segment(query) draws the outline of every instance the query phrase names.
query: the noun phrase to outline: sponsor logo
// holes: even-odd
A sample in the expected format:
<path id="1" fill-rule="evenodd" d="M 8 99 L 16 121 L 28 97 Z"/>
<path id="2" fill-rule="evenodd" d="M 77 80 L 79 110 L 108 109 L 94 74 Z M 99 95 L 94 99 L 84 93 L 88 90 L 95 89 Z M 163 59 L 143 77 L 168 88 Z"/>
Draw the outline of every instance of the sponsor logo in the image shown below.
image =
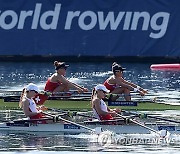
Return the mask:
<path id="1" fill-rule="evenodd" d="M 72 124 L 64 124 L 64 129 L 80 129 L 80 126 L 79 126 Z"/>
<path id="2" fill-rule="evenodd" d="M 80 29 L 84 31 L 89 31 L 95 29 L 102 31 L 109 30 L 113 31 L 117 30 L 130 31 L 135 31 L 140 30 L 145 32 L 146 31 L 150 32 L 149 37 L 155 39 L 160 38 L 164 36 L 167 30 L 170 16 L 170 14 L 166 12 L 157 12 L 151 15 L 148 11 L 138 12 L 139 11 L 133 12 L 129 11 L 125 12 L 124 11 L 116 12 L 110 11 L 106 13 L 102 11 L 97 11 L 97 12 L 89 10 L 85 11 L 68 11 L 65 19 L 65 23 L 59 22 L 60 18 L 61 4 L 55 4 L 54 9 L 52 10 L 44 11 L 41 3 L 36 3 L 34 10 L 23 10 L 17 13 L 16 11 L 10 10 L 0 11 L 0 28 L 5 30 L 9 30 L 15 28 L 20 30 L 25 28 L 25 26 L 30 26 L 31 29 L 36 29 L 41 28 L 44 30 L 56 30 L 59 23 L 62 28 L 64 25 L 64 30 L 70 31 L 75 27 Z"/>
<path id="3" fill-rule="evenodd" d="M 175 126 L 165 126 L 161 125 L 163 126 L 158 126 L 158 130 L 164 130 L 171 131 L 175 131 Z"/>

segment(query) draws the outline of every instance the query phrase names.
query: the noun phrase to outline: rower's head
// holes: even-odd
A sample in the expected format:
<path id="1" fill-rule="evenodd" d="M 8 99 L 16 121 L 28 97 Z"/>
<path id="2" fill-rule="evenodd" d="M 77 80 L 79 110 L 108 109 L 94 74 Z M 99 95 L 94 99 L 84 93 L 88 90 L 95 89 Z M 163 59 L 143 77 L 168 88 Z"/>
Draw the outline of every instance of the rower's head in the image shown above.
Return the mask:
<path id="1" fill-rule="evenodd" d="M 68 65 L 64 62 L 62 62 L 54 61 L 55 71 L 56 69 L 57 73 L 64 75 L 65 75 L 66 71 L 66 69 L 70 66 Z"/>
<path id="2" fill-rule="evenodd" d="M 112 70 L 114 75 L 119 75 L 117 74 L 122 75 L 123 71 L 127 69 L 125 68 L 124 68 L 120 65 L 115 62 L 112 64 Z"/>
<path id="3" fill-rule="evenodd" d="M 37 85 L 32 83 L 28 84 L 25 88 L 27 93 L 31 93 L 30 94 L 32 97 L 39 93 L 39 89 Z"/>
<path id="4" fill-rule="evenodd" d="M 111 92 L 102 84 L 98 84 L 98 85 L 94 87 L 92 94 L 92 97 L 94 97 L 94 95 L 98 95 L 96 96 L 99 97 L 101 99 L 105 97 L 106 93 L 107 93 Z"/>
<path id="5" fill-rule="evenodd" d="M 37 85 L 32 83 L 30 83 L 24 88 L 23 88 L 20 99 L 19 106 L 22 107 L 22 101 L 24 97 L 25 96 L 29 98 L 32 98 L 36 96 L 40 91 Z"/>

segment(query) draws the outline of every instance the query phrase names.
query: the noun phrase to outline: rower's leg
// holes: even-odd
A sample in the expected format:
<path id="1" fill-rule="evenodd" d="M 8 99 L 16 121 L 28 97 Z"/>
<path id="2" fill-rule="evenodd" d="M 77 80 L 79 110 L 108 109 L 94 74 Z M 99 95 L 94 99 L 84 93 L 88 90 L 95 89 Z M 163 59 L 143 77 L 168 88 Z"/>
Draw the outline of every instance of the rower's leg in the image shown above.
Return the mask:
<path id="1" fill-rule="evenodd" d="M 126 88 L 124 88 L 124 92 L 125 96 L 124 97 L 126 101 L 131 101 L 130 90 Z"/>
<path id="2" fill-rule="evenodd" d="M 61 85 L 54 89 L 53 93 L 54 93 L 58 92 L 56 93 L 61 92 L 65 92 L 69 91 L 69 88 L 66 86 L 68 85 L 62 84 Z"/>
<path id="3" fill-rule="evenodd" d="M 126 101 L 131 101 L 130 90 L 126 88 L 120 87 L 116 88 L 112 91 L 112 93 L 117 94 L 124 94 L 124 97 Z M 115 96 L 114 98 L 113 96 L 111 100 L 114 101 L 118 99 L 119 97 L 120 96 Z"/>

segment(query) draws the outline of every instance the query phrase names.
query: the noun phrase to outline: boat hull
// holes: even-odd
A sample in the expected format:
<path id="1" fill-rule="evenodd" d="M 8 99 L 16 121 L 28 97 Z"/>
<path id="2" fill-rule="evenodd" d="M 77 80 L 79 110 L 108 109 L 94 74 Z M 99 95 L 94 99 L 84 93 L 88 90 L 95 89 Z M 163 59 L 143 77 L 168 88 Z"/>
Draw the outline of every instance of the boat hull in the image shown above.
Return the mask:
<path id="1" fill-rule="evenodd" d="M 64 123 L 43 124 L 34 124 L 30 123 L 22 124 L 14 124 L 4 123 L 0 123 L 0 131 L 7 131 L 30 132 L 40 132 L 59 133 L 63 133 L 61 132 L 68 133 L 86 133 L 90 132 L 90 131 L 84 128 L 72 124 Z M 100 124 L 95 125 L 87 124 L 88 125 L 83 125 L 85 126 L 94 129 L 98 127 L 100 127 L 104 130 L 107 130 L 112 131 L 118 134 L 147 134 L 151 133 L 149 130 L 138 125 L 131 124 L 125 125 L 98 125 Z M 178 125 L 172 125 L 154 124 L 147 124 L 146 126 L 158 131 L 161 130 L 166 130 L 170 132 L 170 133 L 179 134 L 180 134 L 180 126 Z"/>

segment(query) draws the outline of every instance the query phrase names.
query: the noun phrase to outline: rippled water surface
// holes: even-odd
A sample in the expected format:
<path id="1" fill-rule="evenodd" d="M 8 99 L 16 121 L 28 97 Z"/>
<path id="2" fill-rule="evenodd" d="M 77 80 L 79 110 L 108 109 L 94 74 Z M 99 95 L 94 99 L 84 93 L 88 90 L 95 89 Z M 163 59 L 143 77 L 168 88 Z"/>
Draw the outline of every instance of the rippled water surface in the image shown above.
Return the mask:
<path id="1" fill-rule="evenodd" d="M 148 153 L 158 153 L 162 154 L 167 153 L 177 153 L 180 149 L 180 135 L 174 134 L 170 134 L 168 137 L 164 138 L 159 137 L 156 133 L 148 134 L 115 134 L 112 132 L 105 131 L 99 135 L 90 133 L 86 134 L 83 133 L 79 134 L 74 134 L 58 133 L 50 134 L 39 132 L 35 133 L 21 132 L 16 132 L 0 131 L 0 153 L 27 153 L 31 154 L 36 153 L 44 154 L 55 153 L 78 153 L 82 154 L 87 153 L 92 153 L 121 152 L 125 152 L 130 154 L 139 153 L 145 154 Z M 22 111 L 1 111 L 1 119 L 4 114 L 8 117 L 16 115 L 18 117 L 22 117 Z M 171 115 L 175 114 L 172 110 L 165 114 L 167 115 Z M 158 111 L 158 114 L 164 114 L 164 112 Z"/>
<path id="2" fill-rule="evenodd" d="M 112 132 L 106 131 L 100 134 L 100 135 L 88 133 L 86 134 L 82 133 L 78 134 L 54 133 L 30 132 L 26 132 L 0 131 L 0 153 L 25 153 L 25 152 L 30 154 L 37 153 L 47 154 L 52 153 L 70 153 L 68 152 L 75 153 L 90 153 L 121 152 L 126 152 L 130 154 L 137 153 L 144 153 L 142 154 L 151 153 L 158 153 L 162 154 L 167 153 L 177 153 L 180 149 L 180 135 L 175 134 L 171 134 L 164 138 L 158 137 L 160 136 L 154 133 L 148 134 L 115 134 Z M 7 120 L 10 117 L 15 118 L 19 118 L 23 116 L 22 111 L 17 111 L 9 110 L 7 111 L 1 111 L 0 114 L 1 119 Z M 153 114 L 157 114 L 162 115 L 166 112 L 166 116 L 173 116 L 180 113 L 179 111 L 174 112 L 172 111 L 157 111 L 159 112 L 154 111 Z"/>
<path id="3" fill-rule="evenodd" d="M 150 71 L 150 64 L 127 63 L 123 63 L 122 66 L 126 68 L 126 71 L 124 71 L 124 78 L 141 86 L 149 91 L 149 97 L 156 96 L 159 100 L 168 103 L 179 103 L 180 91 L 180 85 L 179 87 L 180 79 L 180 71 Z M 1 71 L 0 80 L 0 92 L 2 93 L 7 90 L 21 90 L 27 83 L 32 82 L 37 83 L 42 90 L 48 77 L 54 73 L 53 63 L 0 63 L 0 73 Z M 111 63 L 70 63 L 69 62 L 70 66 L 67 70 L 66 77 L 72 81 L 86 87 L 91 91 L 94 86 L 99 83 L 102 83 L 112 74 L 111 69 Z"/>
<path id="4" fill-rule="evenodd" d="M 101 153 L 110 152 L 126 152 L 130 154 L 139 153 L 157 153 L 161 154 L 168 153 L 178 153 L 180 150 L 180 137 L 177 135 L 173 136 L 176 142 L 174 143 L 160 144 L 162 143 L 154 144 L 140 144 L 136 145 L 132 144 L 127 145 L 117 144 L 112 144 L 105 146 L 98 143 L 96 135 L 86 134 L 71 135 L 67 134 L 43 134 L 39 133 L 33 134 L 26 133 L 4 132 L 0 132 L 0 153 L 22 153 L 26 152 L 30 154 L 37 153 L 43 154 L 56 153 L 88 153 L 97 152 Z M 157 96 L 157 101 L 163 102 L 174 103 L 180 103 L 180 88 L 179 84 L 180 80 L 180 71 L 150 71 L 150 65 L 152 64 L 123 63 L 122 66 L 127 68 L 124 74 L 124 78 L 141 86 L 146 89 L 148 89 L 149 93 L 146 98 Z M 28 82 L 33 82 L 40 86 L 42 90 L 47 79 L 54 71 L 53 63 L 0 63 L 0 93 L 10 90 L 21 90 Z M 71 65 L 68 69 L 66 74 L 67 78 L 74 82 L 84 86 L 91 90 L 95 85 L 99 83 L 103 83 L 105 79 L 112 74 L 111 69 L 111 63 L 68 63 Z M 145 134 L 140 138 L 144 138 L 148 137 L 152 139 L 153 135 L 149 136 Z M 170 113 L 165 111 L 160 114 L 169 114 L 176 113 L 173 111 Z M 126 138 L 131 137 L 129 133 L 129 136 L 125 136 Z M 177 110 L 176 115 L 180 113 Z M 8 116 L 8 113 L 2 116 Z M 17 115 L 21 116 L 21 112 Z M 16 119 L 17 114 L 14 117 Z M 11 116 L 13 118 L 13 113 Z"/>

